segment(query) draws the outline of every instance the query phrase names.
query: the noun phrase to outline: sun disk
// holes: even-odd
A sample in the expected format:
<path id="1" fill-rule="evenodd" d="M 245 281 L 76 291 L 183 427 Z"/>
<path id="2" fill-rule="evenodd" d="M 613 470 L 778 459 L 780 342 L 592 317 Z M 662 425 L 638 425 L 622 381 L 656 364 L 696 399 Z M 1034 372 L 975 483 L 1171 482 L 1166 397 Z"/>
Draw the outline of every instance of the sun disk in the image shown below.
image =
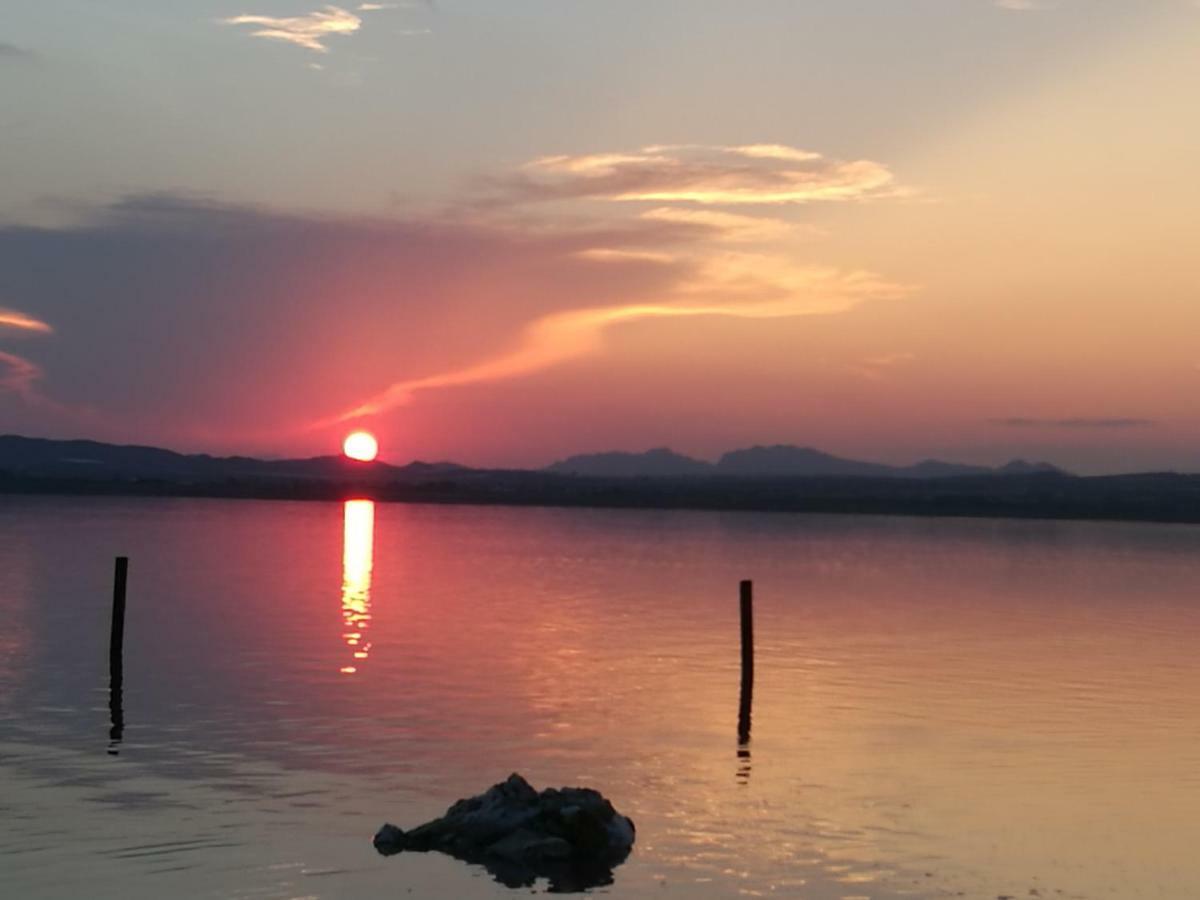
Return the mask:
<path id="1" fill-rule="evenodd" d="M 358 461 L 369 462 L 376 459 L 378 452 L 378 444 L 376 438 L 370 433 L 363 431 L 358 431 L 346 436 L 343 445 L 343 451 L 346 457 Z"/>

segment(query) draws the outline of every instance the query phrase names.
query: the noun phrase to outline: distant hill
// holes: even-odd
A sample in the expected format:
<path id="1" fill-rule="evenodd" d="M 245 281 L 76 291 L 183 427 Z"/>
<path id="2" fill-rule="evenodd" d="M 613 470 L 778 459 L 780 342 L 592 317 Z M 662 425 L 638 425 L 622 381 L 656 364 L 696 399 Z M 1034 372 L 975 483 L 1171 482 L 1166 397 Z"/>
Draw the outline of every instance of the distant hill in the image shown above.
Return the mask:
<path id="1" fill-rule="evenodd" d="M 770 446 L 759 446 L 725 453 L 715 466 L 720 474 L 741 477 L 836 476 L 877 477 L 893 477 L 897 474 L 894 468 L 886 465 L 839 458 L 811 448 L 782 445 Z"/>
<path id="2" fill-rule="evenodd" d="M 549 466 L 546 471 L 561 474 L 610 478 L 635 478 L 724 476 L 740 478 L 841 477 L 934 479 L 969 476 L 1052 473 L 1062 471 L 1047 463 L 1032 463 L 1016 460 L 998 468 L 960 464 L 930 459 L 910 466 L 894 466 L 837 457 L 812 448 L 784 445 L 751 447 L 726 453 L 714 464 L 682 455 L 662 447 L 642 453 L 611 452 L 573 456 Z"/>
<path id="3" fill-rule="evenodd" d="M 117 445 L 87 440 L 54 440 L 8 435 L 0 437 L 0 470 L 21 478 L 84 480 L 149 480 L 188 484 L 211 484 L 229 481 L 314 481 L 365 484 L 434 479 L 452 475 L 484 475 L 489 470 L 475 470 L 449 462 L 435 463 L 413 462 L 401 467 L 379 462 L 363 463 L 336 456 L 273 460 L 238 456 L 220 457 L 203 454 L 185 454 L 149 446 Z M 931 460 L 900 467 L 837 457 L 812 448 L 778 445 L 753 447 L 725 453 L 715 464 L 659 448 L 640 453 L 614 452 L 578 455 L 555 463 L 543 471 L 557 475 L 612 479 L 696 478 L 720 476 L 742 479 L 815 478 L 888 478 L 933 479 L 988 475 L 1029 475 L 1061 472 L 1049 464 L 1015 460 L 997 469 Z"/>
<path id="4" fill-rule="evenodd" d="M 658 448 L 641 453 L 611 452 L 573 456 L 547 467 L 547 471 L 560 474 L 600 477 L 688 477 L 715 474 L 715 467 L 710 463 L 678 454 L 666 448 Z"/>
<path id="5" fill-rule="evenodd" d="M 379 462 L 367 463 L 356 462 L 341 456 L 323 456 L 304 459 L 269 460 L 246 457 L 216 457 L 205 454 L 183 454 L 155 447 L 110 444 L 87 440 L 54 440 L 5 435 L 0 437 L 0 469 L 13 475 L 29 478 L 87 480 L 157 480 L 181 483 L 204 484 L 232 480 L 299 480 L 385 482 L 415 477 L 426 478 L 433 474 L 460 471 L 463 467 L 448 463 L 431 464 L 418 462 L 398 467 Z"/>
<path id="6" fill-rule="evenodd" d="M 365 464 L 330 456 L 285 461 L 181 454 L 158 448 L 0 436 L 0 495 L 33 494 L 212 497 L 338 501 L 367 497 L 382 501 L 489 505 L 732 510 L 817 513 L 1087 519 L 1200 523 L 1200 475 L 1165 473 L 1076 477 L 1046 465 L 1018 460 L 994 469 L 929 460 L 899 467 L 839 458 L 810 448 L 761 447 L 732 452 L 713 465 L 662 449 L 643 454 L 598 454 L 567 459 L 550 470 L 476 470 L 451 463 Z"/>
<path id="7" fill-rule="evenodd" d="M 995 470 L 996 474 L 1011 475 L 1019 475 L 1036 474 L 1050 472 L 1065 474 L 1062 470 L 1048 463 L 1043 462 L 1033 463 L 1020 459 L 1015 459 Z"/>

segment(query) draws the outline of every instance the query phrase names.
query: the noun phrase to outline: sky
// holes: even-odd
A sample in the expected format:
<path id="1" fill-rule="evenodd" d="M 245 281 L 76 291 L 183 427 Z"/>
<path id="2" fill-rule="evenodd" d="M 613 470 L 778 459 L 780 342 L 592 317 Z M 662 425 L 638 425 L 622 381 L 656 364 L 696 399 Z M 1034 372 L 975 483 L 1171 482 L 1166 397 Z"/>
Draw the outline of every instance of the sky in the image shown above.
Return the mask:
<path id="1" fill-rule="evenodd" d="M 1163 469 L 1200 471 L 1200 206 L 1200 3 L 1184 0 L 451 0 L 323 5 L 305 0 L 44 0 L 5 7 L 0 39 L 0 432 L 153 444 L 193 452 L 302 456 L 335 452 L 346 432 L 364 427 L 378 434 L 383 459 L 533 467 L 579 452 L 667 447 L 706 459 L 749 444 L 794 443 L 854 457 L 904 464 L 929 457 L 993 464 L 1019 457 L 1047 460 L 1081 473 Z"/>

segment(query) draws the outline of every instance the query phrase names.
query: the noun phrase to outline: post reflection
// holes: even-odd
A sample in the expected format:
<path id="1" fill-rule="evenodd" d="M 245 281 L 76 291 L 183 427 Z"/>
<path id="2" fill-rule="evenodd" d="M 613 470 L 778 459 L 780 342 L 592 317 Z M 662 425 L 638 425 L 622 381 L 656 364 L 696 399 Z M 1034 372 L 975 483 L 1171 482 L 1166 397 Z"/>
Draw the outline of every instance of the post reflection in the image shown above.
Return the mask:
<path id="1" fill-rule="evenodd" d="M 339 668 L 341 673 L 351 675 L 358 671 L 358 666 L 368 658 L 371 647 L 368 632 L 371 621 L 371 589 L 372 577 L 375 503 L 370 500 L 349 500 L 344 503 L 344 530 L 342 600 L 343 638 L 352 654 L 352 662 Z"/>
<path id="2" fill-rule="evenodd" d="M 751 752 L 748 742 L 739 746 L 737 753 L 738 764 L 736 776 L 737 783 L 740 785 L 748 785 L 750 780 L 751 770 Z"/>
<path id="3" fill-rule="evenodd" d="M 119 756 L 124 730 L 123 693 L 123 665 L 121 660 L 110 661 L 110 680 L 109 703 L 111 726 L 109 732 L 110 741 L 107 750 L 108 755 Z"/>

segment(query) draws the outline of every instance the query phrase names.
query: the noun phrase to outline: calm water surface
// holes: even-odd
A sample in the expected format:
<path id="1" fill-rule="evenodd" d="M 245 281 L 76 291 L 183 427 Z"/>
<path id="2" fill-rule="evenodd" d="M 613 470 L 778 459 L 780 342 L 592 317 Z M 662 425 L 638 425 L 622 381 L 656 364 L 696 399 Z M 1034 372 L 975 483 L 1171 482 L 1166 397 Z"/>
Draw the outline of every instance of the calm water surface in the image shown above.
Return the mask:
<path id="1" fill-rule="evenodd" d="M 0 896 L 27 898 L 210 898 L 511 897 L 482 870 L 434 854 L 378 858 L 369 838 L 385 820 L 409 827 L 518 770 L 536 785 L 586 784 L 600 788 L 639 825 L 635 853 L 598 892 L 621 897 L 710 898 L 757 895 L 810 898 L 1200 898 L 1200 529 L 1193 527 L 351 504 L 0 497 Z M 131 556 L 122 741 L 110 745 L 107 645 L 113 556 Z M 758 660 L 752 743 L 738 753 L 737 580 L 755 578 Z"/>

